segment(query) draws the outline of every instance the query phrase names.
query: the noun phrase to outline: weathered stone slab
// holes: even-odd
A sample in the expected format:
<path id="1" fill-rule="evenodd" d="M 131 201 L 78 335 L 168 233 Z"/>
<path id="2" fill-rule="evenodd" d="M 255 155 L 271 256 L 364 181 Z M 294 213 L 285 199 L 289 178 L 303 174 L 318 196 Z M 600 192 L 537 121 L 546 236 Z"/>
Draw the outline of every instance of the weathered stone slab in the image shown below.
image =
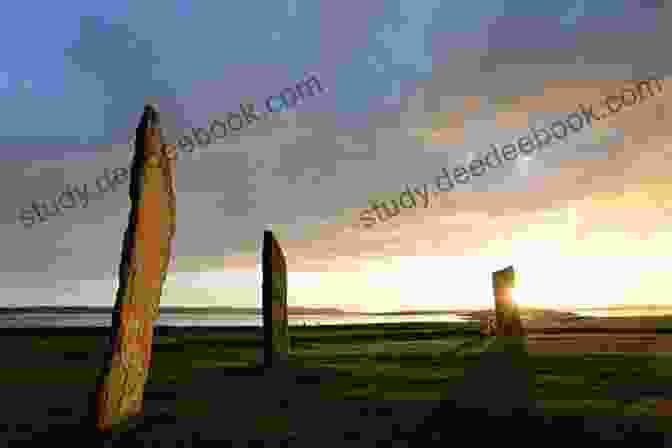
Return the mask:
<path id="1" fill-rule="evenodd" d="M 175 231 L 174 160 L 168 159 L 162 139 L 158 113 L 152 106 L 146 106 L 136 133 L 136 148 L 131 168 L 131 181 L 129 195 L 131 203 L 128 226 L 125 233 L 119 270 L 119 284 L 112 319 L 111 350 L 107 353 L 106 362 L 98 382 L 95 395 L 95 424 L 98 431 L 106 431 L 126 425 L 131 417 L 141 414 L 143 406 L 143 395 L 151 359 L 153 322 L 158 318 L 160 299 L 170 258 L 171 244 Z"/>
<path id="2" fill-rule="evenodd" d="M 493 284 L 495 300 L 496 324 L 496 336 L 522 336 L 525 334 L 520 314 L 518 307 L 513 298 L 513 291 L 515 287 L 515 272 L 512 265 L 502 270 L 493 273 Z"/>
<path id="3" fill-rule="evenodd" d="M 276 239 L 271 231 L 265 231 L 262 254 L 263 282 L 262 288 L 263 302 L 262 306 L 263 312 L 264 340 L 264 361 L 266 366 L 270 367 L 285 364 L 288 358 L 289 350 L 288 315 L 287 302 L 287 267 L 284 255 Z"/>

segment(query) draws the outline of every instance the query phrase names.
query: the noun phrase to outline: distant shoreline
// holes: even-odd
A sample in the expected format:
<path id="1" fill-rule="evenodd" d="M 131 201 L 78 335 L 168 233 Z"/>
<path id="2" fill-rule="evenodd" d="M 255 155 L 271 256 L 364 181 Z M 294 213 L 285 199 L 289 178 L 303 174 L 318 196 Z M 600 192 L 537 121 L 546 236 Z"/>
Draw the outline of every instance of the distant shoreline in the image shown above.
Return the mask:
<path id="1" fill-rule="evenodd" d="M 287 313 L 291 316 L 314 315 L 345 316 L 412 316 L 453 314 L 460 317 L 470 319 L 480 319 L 495 313 L 493 309 L 469 310 L 429 310 L 407 311 L 373 312 L 352 312 L 333 307 L 316 308 L 296 306 L 290 306 Z M 637 311 L 670 311 L 664 315 L 672 315 L 672 306 L 662 305 L 650 305 L 626 306 L 596 307 L 581 307 L 570 310 L 560 310 L 536 308 L 520 308 L 521 314 L 535 318 L 540 317 L 567 318 L 573 319 L 579 317 L 582 311 L 633 311 L 632 317 L 637 317 Z M 60 306 L 24 306 L 22 307 L 0 307 L 0 315 L 31 314 L 47 313 L 56 315 L 89 314 L 112 314 L 114 307 Z M 262 308 L 242 307 L 185 307 L 165 306 L 160 308 L 160 313 L 177 315 L 182 314 L 205 314 L 262 316 Z"/>
<path id="2" fill-rule="evenodd" d="M 448 314 L 467 314 L 475 311 L 457 310 L 394 311 L 390 312 L 357 312 L 347 311 L 337 308 L 324 308 L 294 307 L 290 306 L 287 311 L 291 315 L 317 315 L 322 314 L 355 316 L 353 315 L 372 316 L 394 316 Z M 61 307 L 49 306 L 32 306 L 28 307 L 0 307 L 0 314 L 35 313 L 74 314 L 108 314 L 113 312 L 113 307 L 96 307 L 74 306 Z M 262 315 L 262 308 L 230 307 L 172 307 L 160 307 L 160 312 L 175 314 L 247 314 Z"/>
<path id="3" fill-rule="evenodd" d="M 5 314 L 12 314 L 23 313 L 27 314 L 36 313 L 71 314 L 110 314 L 114 311 L 113 307 L 96 307 L 74 306 L 61 307 L 49 306 L 32 306 L 30 307 L 4 307 L 0 308 L 0 315 Z M 160 312 L 175 314 L 203 314 L 207 313 L 224 314 L 262 314 L 261 308 L 211 307 L 160 307 Z M 322 308 L 288 307 L 289 314 L 333 314 L 342 315 L 365 314 L 348 312 L 335 308 Z"/>

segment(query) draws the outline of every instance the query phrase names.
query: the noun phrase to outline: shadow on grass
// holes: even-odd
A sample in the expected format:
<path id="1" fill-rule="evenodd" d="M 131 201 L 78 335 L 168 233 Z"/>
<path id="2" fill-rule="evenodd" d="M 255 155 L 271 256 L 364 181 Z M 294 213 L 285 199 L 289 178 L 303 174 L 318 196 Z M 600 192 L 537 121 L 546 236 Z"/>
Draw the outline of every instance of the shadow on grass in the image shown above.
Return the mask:
<path id="1" fill-rule="evenodd" d="M 545 415 L 543 409 L 537 403 L 535 393 L 535 366 L 525 349 L 524 339 L 511 338 L 497 338 L 487 350 L 482 353 L 477 364 L 470 367 L 461 383 L 452 386 L 440 404 L 417 430 L 424 434 L 447 434 L 441 426 L 449 422 L 459 421 L 460 425 L 453 426 L 447 432 L 453 437 L 478 435 L 479 444 L 492 443 L 515 439 L 526 441 L 529 434 L 547 433 L 555 443 L 569 444 L 586 441 L 597 442 L 613 441 L 646 442 L 662 446 L 667 435 L 661 432 L 660 422 L 650 417 L 643 417 L 588 415 L 554 416 Z M 487 431 L 482 430 L 487 424 Z"/>

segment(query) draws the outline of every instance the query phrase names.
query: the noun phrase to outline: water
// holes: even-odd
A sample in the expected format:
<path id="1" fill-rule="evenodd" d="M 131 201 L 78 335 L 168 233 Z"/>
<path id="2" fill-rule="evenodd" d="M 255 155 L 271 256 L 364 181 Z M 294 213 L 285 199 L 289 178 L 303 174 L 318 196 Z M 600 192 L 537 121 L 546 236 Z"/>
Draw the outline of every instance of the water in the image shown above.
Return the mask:
<path id="1" fill-rule="evenodd" d="M 33 327 L 111 327 L 111 314 L 71 314 L 47 313 L 31 313 L 29 314 L 21 314 L 0 316 L 0 328 Z M 451 313 L 444 314 L 393 316 L 367 316 L 315 315 L 289 316 L 289 326 L 341 325 L 382 323 L 421 322 L 462 322 L 466 319 Z M 162 312 L 155 325 L 179 327 L 184 326 L 206 326 L 219 327 L 253 326 L 262 327 L 262 316 L 227 314 L 174 314 Z"/>

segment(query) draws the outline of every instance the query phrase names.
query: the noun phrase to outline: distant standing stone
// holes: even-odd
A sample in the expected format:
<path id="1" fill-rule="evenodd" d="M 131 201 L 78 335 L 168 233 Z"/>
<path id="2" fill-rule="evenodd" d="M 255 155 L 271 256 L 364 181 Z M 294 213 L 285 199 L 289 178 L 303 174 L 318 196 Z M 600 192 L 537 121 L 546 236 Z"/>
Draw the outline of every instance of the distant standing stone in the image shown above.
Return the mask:
<path id="1" fill-rule="evenodd" d="M 515 285 L 515 273 L 512 265 L 502 270 L 493 273 L 493 284 L 495 300 L 496 322 L 496 332 L 497 336 L 522 336 L 525 334 L 517 304 L 513 301 L 513 292 Z"/>
<path id="2" fill-rule="evenodd" d="M 270 367 L 284 364 L 288 360 L 289 348 L 287 295 L 287 267 L 284 255 L 276 239 L 271 231 L 265 231 L 262 255 L 263 279 L 262 289 L 263 301 L 264 351 L 264 361 L 266 366 Z"/>

